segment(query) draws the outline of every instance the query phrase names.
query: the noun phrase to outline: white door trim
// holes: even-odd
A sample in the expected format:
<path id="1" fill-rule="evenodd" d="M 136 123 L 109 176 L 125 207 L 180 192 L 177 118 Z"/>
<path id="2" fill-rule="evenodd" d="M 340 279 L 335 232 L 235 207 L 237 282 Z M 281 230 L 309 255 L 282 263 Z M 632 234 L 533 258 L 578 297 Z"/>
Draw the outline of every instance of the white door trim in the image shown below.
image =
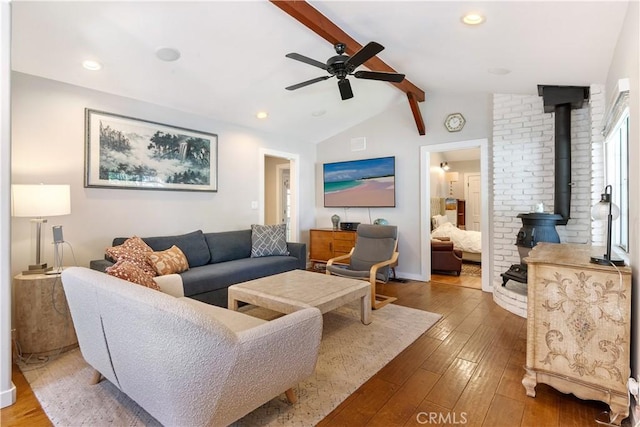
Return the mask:
<path id="1" fill-rule="evenodd" d="M 489 165 L 488 138 L 420 146 L 421 203 L 420 231 L 421 235 L 421 276 L 423 281 L 431 281 L 431 258 L 430 237 L 431 226 L 430 221 L 430 200 L 431 196 L 430 175 L 431 152 L 442 152 L 479 147 L 481 152 L 480 158 L 481 174 L 481 190 L 483 194 L 481 226 L 482 240 L 482 291 L 493 292 L 491 276 L 493 270 L 492 239 L 492 228 L 489 220 L 492 216 L 491 209 L 491 203 L 492 196 L 489 190 Z"/>

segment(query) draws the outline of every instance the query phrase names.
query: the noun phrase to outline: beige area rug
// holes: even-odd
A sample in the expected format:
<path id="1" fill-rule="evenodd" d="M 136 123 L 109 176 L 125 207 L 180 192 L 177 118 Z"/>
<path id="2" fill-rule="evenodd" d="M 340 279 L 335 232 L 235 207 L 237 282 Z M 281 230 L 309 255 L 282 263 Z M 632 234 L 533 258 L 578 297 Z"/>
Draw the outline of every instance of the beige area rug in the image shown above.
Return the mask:
<path id="1" fill-rule="evenodd" d="M 320 421 L 368 379 L 438 321 L 441 315 L 391 304 L 372 312 L 372 323 L 366 327 L 359 320 L 359 309 L 356 302 L 324 315 L 323 335 L 319 358 L 314 375 L 298 385 L 296 390 L 299 400 L 295 405 L 289 405 L 283 395 L 273 399 L 235 423 L 234 426 L 313 426 Z M 95 385 L 88 385 L 93 370 L 83 359 L 79 350 L 75 349 L 37 369 L 24 369 L 24 374 L 47 415 L 55 426 L 155 426 L 159 423 L 106 379 Z M 265 309 L 253 308 L 249 313 L 265 318 L 273 317 Z"/>

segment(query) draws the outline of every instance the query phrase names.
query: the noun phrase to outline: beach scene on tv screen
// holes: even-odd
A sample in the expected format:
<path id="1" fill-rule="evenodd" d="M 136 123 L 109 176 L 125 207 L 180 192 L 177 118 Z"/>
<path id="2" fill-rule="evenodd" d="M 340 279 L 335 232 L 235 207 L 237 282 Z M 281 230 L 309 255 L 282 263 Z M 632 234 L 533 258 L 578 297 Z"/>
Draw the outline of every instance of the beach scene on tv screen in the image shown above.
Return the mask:
<path id="1" fill-rule="evenodd" d="M 380 158 L 350 161 L 324 164 L 323 170 L 325 207 L 395 207 L 395 157 Z"/>

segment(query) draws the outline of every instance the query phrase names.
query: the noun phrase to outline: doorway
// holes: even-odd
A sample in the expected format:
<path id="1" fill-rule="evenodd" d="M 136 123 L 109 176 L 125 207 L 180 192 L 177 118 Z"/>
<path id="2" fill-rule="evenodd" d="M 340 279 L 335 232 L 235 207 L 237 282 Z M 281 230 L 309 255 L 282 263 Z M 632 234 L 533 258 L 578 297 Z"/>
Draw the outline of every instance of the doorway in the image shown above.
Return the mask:
<path id="1" fill-rule="evenodd" d="M 276 167 L 276 173 L 277 177 L 276 184 L 276 194 L 275 207 L 276 223 L 282 224 L 282 223 L 286 224 L 287 241 L 289 241 L 290 235 L 291 203 L 290 180 L 290 166 L 288 161 L 286 164 L 278 164 Z"/>
<path id="2" fill-rule="evenodd" d="M 481 139 L 446 143 L 424 146 L 420 147 L 421 179 L 421 217 L 420 221 L 421 233 L 421 275 L 425 281 L 431 280 L 431 248 L 429 243 L 431 238 L 431 197 L 442 197 L 437 194 L 437 183 L 432 181 L 433 170 L 432 157 L 437 158 L 444 152 L 474 148 L 480 148 L 480 194 L 485 196 L 480 198 L 480 230 L 482 234 L 481 244 L 482 262 L 482 290 L 489 292 L 493 290 L 491 275 L 493 268 L 493 259 L 490 242 L 491 234 L 490 220 L 491 215 L 490 202 L 488 161 L 489 157 L 488 148 L 488 139 Z"/>
<path id="3" fill-rule="evenodd" d="M 298 169 L 299 159 L 298 154 L 288 153 L 265 149 L 261 148 L 259 158 L 260 171 L 259 176 L 261 177 L 259 199 L 259 223 L 267 225 L 287 223 L 286 231 L 287 241 L 299 242 L 298 221 L 298 187 L 299 173 Z"/>

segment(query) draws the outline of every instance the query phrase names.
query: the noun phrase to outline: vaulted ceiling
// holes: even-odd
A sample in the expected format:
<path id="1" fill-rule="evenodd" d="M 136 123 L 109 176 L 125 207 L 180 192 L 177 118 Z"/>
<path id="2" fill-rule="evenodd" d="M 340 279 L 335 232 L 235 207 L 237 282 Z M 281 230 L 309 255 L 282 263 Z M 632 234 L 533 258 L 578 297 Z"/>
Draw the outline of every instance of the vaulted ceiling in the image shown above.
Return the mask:
<path id="1" fill-rule="evenodd" d="M 330 43 L 268 1 L 162 2 L 102 2 L 12 1 L 12 68 L 17 71 L 144 101 L 267 132 L 290 135 L 304 142 L 317 142 L 379 114 L 398 104 L 406 104 L 407 116 L 412 116 L 406 94 L 390 83 L 350 78 L 355 98 L 341 101 L 335 77 L 294 91 L 284 90 L 287 86 L 324 75 L 324 70 L 284 57 L 292 51 L 323 62 L 336 53 Z M 625 1 L 580 2 L 534 1 L 485 2 L 425 1 L 311 1 L 311 5 L 362 45 L 373 40 L 386 47 L 377 57 L 424 91 L 427 104 L 431 93 L 508 93 L 537 94 L 537 84 L 580 85 L 604 83 L 627 6 Z M 483 24 L 473 28 L 460 23 L 463 13 L 476 10 L 487 18 Z M 160 46 L 179 49 L 181 57 L 175 62 L 160 61 L 155 53 Z M 87 71 L 80 66 L 84 59 L 98 60 L 104 67 L 99 71 Z M 260 121 L 254 114 L 264 109 L 270 116 Z"/>

